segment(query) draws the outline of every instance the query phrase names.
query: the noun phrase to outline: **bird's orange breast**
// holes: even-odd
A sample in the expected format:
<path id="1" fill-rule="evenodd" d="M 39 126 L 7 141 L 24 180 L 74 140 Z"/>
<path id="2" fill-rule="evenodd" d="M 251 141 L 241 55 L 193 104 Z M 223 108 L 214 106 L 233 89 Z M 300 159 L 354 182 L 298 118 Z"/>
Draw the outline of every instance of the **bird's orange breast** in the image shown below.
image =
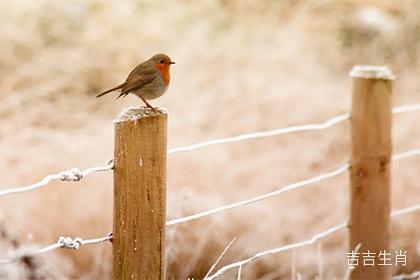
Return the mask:
<path id="1" fill-rule="evenodd" d="M 170 82 L 170 65 L 166 64 L 157 64 L 156 67 L 157 69 L 160 73 L 161 74 L 164 81 L 167 86 Z"/>

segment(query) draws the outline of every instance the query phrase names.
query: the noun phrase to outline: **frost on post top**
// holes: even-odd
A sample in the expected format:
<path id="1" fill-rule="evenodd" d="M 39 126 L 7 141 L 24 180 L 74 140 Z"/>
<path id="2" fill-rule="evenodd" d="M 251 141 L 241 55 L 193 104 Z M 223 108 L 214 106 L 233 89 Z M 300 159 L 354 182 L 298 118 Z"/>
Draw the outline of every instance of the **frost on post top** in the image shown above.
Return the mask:
<path id="1" fill-rule="evenodd" d="M 350 77 L 369 79 L 395 80 L 395 76 L 389 68 L 390 67 L 384 66 L 377 66 L 367 65 L 363 66 L 359 65 L 358 66 L 354 66 L 350 73 Z"/>
<path id="2" fill-rule="evenodd" d="M 113 122 L 115 123 L 119 122 L 128 121 L 135 121 L 139 120 L 143 118 L 154 116 L 161 114 L 165 114 L 167 113 L 165 109 L 159 108 L 158 110 L 160 111 L 155 111 L 150 108 L 146 107 L 128 107 L 123 110 L 117 117 Z"/>

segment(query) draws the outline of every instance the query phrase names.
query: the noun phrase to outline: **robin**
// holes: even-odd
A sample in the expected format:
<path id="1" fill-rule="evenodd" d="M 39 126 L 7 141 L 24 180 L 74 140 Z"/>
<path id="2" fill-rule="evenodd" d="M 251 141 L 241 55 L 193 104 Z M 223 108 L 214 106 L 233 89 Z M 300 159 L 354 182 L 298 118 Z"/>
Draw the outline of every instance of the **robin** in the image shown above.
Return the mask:
<path id="1" fill-rule="evenodd" d="M 125 82 L 119 85 L 101 93 L 102 94 L 97 95 L 97 98 L 114 91 L 122 89 L 118 97 L 124 97 L 130 93 L 132 93 L 139 97 L 149 108 L 156 110 L 147 100 L 155 99 L 163 95 L 167 89 L 170 82 L 170 65 L 176 62 L 171 61 L 170 57 L 164 54 L 156 54 L 149 59 L 141 63 L 130 72 Z"/>

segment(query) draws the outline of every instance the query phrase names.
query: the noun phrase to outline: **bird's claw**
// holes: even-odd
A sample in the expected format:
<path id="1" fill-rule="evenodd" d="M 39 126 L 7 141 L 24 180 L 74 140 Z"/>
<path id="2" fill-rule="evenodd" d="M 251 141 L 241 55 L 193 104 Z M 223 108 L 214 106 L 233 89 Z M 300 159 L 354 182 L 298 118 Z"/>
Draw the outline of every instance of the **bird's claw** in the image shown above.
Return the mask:
<path id="1" fill-rule="evenodd" d="M 163 113 L 157 108 L 152 106 L 148 107 L 150 106 L 147 107 L 150 108 L 153 112 L 158 113 Z"/>

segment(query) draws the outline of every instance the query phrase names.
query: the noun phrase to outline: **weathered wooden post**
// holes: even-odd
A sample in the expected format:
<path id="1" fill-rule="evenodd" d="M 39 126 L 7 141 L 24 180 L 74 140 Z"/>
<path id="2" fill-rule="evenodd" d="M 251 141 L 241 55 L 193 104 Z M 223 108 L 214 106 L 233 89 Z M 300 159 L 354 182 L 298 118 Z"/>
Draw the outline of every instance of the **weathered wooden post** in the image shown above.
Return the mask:
<path id="1" fill-rule="evenodd" d="M 392 144 L 391 139 L 391 123 L 392 113 L 391 102 L 393 73 L 386 67 L 364 66 L 355 66 L 350 74 L 353 80 L 351 127 L 351 139 L 352 143 L 351 164 L 350 243 L 350 250 L 354 249 L 360 242 L 361 246 L 359 250 L 358 264 L 351 274 L 351 279 L 360 279 L 381 280 L 390 279 L 390 265 L 380 265 L 380 251 L 390 253 L 389 241 L 390 201 L 390 165 Z M 368 251 L 374 254 L 374 266 L 365 266 L 364 259 Z"/>
<path id="2" fill-rule="evenodd" d="M 125 110 L 115 119 L 114 184 L 113 249 L 113 264 L 112 279 L 164 279 L 164 270 L 163 266 L 164 254 L 166 191 L 167 126 L 167 114 L 153 111 L 147 108 L 130 108 Z"/>

